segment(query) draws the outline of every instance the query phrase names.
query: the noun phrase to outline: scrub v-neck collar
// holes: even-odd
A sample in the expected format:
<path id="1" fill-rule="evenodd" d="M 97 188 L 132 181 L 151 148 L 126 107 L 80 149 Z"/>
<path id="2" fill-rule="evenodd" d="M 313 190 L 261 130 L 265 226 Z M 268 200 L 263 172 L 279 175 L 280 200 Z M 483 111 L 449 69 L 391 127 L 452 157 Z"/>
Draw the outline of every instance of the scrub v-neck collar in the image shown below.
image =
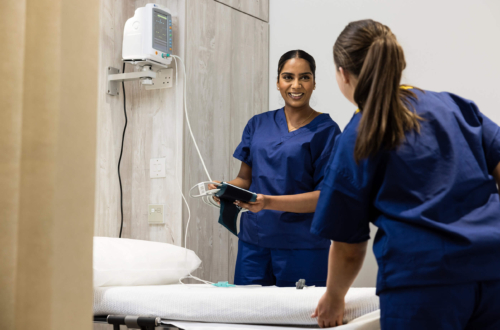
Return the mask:
<path id="1" fill-rule="evenodd" d="M 280 140 L 279 144 L 283 143 L 289 139 L 305 132 L 308 132 L 307 128 L 310 128 L 319 123 L 322 123 L 317 118 L 322 117 L 326 114 L 320 114 L 314 118 L 311 122 L 291 132 L 288 131 L 288 126 L 285 113 L 284 107 L 278 110 L 277 117 L 278 125 L 280 129 Z"/>
<path id="2" fill-rule="evenodd" d="M 281 133 L 282 138 L 289 138 L 294 136 L 303 131 L 304 131 L 303 128 L 311 127 L 317 120 L 317 119 L 325 114 L 322 113 L 315 117 L 312 121 L 305 125 L 293 131 L 289 132 L 288 130 L 288 126 L 286 117 L 284 107 L 278 111 L 278 121 Z"/>

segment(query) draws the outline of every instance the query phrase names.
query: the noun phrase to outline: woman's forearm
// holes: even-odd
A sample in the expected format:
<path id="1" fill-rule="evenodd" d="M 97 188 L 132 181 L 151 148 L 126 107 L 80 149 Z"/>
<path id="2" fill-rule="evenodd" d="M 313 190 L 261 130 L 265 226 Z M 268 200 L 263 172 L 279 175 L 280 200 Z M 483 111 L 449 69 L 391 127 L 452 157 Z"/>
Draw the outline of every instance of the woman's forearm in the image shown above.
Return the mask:
<path id="1" fill-rule="evenodd" d="M 330 249 L 328 266 L 327 289 L 327 293 L 337 298 L 344 298 L 347 292 L 354 281 L 362 266 L 366 252 L 367 242 L 352 244 L 336 242 L 333 242 Z"/>
<path id="2" fill-rule="evenodd" d="M 230 184 L 247 190 L 249 189 L 251 184 L 251 180 L 242 178 L 240 177 L 238 177 L 233 180 L 228 182 Z"/>
<path id="3" fill-rule="evenodd" d="M 250 188 L 252 181 L 252 168 L 247 164 L 243 162 L 242 161 L 240 168 L 240 170 L 237 176 L 234 180 L 229 181 L 228 183 L 233 185 L 247 190 Z"/>
<path id="4" fill-rule="evenodd" d="M 315 212 L 316 207 L 319 197 L 320 191 L 314 191 L 310 192 L 301 194 L 293 195 L 271 196 L 267 195 L 265 196 L 266 202 L 266 206 L 263 208 L 265 209 L 288 212 L 299 213 L 310 213 Z"/>

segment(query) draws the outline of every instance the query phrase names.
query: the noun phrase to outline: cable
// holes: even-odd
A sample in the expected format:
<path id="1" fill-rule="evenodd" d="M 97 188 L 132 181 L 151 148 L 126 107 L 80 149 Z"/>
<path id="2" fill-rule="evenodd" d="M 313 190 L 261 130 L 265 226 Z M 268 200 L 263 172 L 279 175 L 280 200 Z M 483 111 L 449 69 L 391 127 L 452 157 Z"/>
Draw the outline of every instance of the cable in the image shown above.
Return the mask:
<path id="1" fill-rule="evenodd" d="M 186 83 L 187 77 L 184 63 L 181 58 L 175 55 L 171 55 L 174 58 L 176 70 L 176 90 L 178 90 L 178 69 L 177 60 L 178 58 L 183 67 L 184 79 L 184 88 L 183 92 L 184 110 L 189 130 L 193 141 L 199 156 L 206 173 L 210 181 L 212 181 L 209 174 L 202 157 L 193 134 L 190 124 L 187 109 L 186 95 L 187 85 Z M 178 176 L 176 174 L 176 182 L 179 189 L 184 202 L 188 210 L 188 218 L 185 231 L 185 248 L 187 253 L 187 235 L 191 217 L 189 204 L 188 204 L 182 191 L 182 188 L 177 180 Z M 178 142 L 176 147 L 178 147 Z"/>
<path id="2" fill-rule="evenodd" d="M 123 226 L 123 195 L 122 184 L 121 180 L 120 167 L 123 151 L 124 142 L 125 134 L 128 122 L 128 120 L 126 112 L 126 96 L 125 92 L 124 81 L 122 80 L 123 99 L 124 109 L 125 122 L 122 137 L 121 149 L 119 158 L 118 167 L 118 174 L 120 190 L 120 201 L 121 219 L 121 223 L 120 227 L 119 238 L 121 238 Z M 125 73 L 125 65 L 126 63 L 124 61 L 123 65 L 122 72 Z"/>
<path id="3" fill-rule="evenodd" d="M 187 108 L 186 93 L 187 77 L 185 65 L 181 58 L 180 57 L 175 55 L 171 55 L 174 59 L 176 67 L 176 78 L 177 76 L 177 60 L 178 58 L 181 63 L 183 68 L 184 78 L 184 92 L 183 90 L 184 98 L 184 108 L 186 119 L 191 136 L 196 149 L 202 164 L 209 180 L 209 181 L 213 181 L 211 178 L 197 144 L 193 133 L 191 127 L 188 114 Z M 177 86 L 177 81 L 176 84 Z"/>
<path id="4" fill-rule="evenodd" d="M 181 58 L 177 56 L 171 56 L 174 58 L 176 71 L 175 73 L 176 77 L 176 82 L 175 80 L 176 88 L 176 92 L 178 89 L 178 74 L 177 57 L 183 65 L 184 71 L 184 88 L 183 92 L 184 108 L 187 121 L 188 125 L 191 135 L 199 156 L 204 167 L 206 173 L 210 181 L 212 181 L 209 174 L 197 145 L 189 123 L 187 108 L 186 103 L 186 73 L 184 64 Z M 186 260 L 187 260 L 187 240 L 188 230 L 191 218 L 191 214 L 189 205 L 183 193 L 182 188 L 178 180 L 177 169 L 176 165 L 176 170 L 175 181 L 184 202 L 188 211 L 188 218 L 185 231 L 185 244 L 184 244 Z M 193 279 L 210 285 L 214 283 L 199 278 L 191 274 L 190 270 L 188 270 L 188 275 L 183 277 L 179 278 L 179 284 L 186 285 L 181 281 L 184 279 Z M 178 156 L 178 141 L 176 141 L 176 160 Z M 176 100 L 177 103 L 177 97 Z"/>
<path id="5" fill-rule="evenodd" d="M 182 188 L 178 180 L 177 169 L 177 165 L 175 168 L 176 175 L 175 176 L 175 181 L 184 202 L 188 211 L 188 218 L 185 235 L 185 242 L 184 247 L 186 250 L 186 254 L 187 252 L 187 230 L 190 222 L 191 214 L 189 205 L 183 193 Z M 176 69 L 175 75 L 176 75 L 175 79 L 177 80 L 175 82 L 176 86 L 176 92 L 178 89 L 178 75 L 177 60 L 174 58 Z M 177 140 L 176 143 L 176 160 L 179 154 L 178 149 L 178 142 Z M 178 140 L 178 136 L 176 133 L 176 139 Z M 184 89 L 183 94 L 185 94 L 185 90 Z M 177 103 L 177 97 L 175 102 Z"/>

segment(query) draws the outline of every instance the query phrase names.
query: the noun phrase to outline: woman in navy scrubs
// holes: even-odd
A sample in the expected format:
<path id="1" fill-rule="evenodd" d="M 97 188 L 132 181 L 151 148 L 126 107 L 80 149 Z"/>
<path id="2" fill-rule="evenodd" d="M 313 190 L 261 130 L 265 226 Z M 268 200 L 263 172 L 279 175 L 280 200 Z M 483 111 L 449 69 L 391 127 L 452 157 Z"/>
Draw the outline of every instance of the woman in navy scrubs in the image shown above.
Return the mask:
<path id="1" fill-rule="evenodd" d="M 345 295 L 362 265 L 369 236 L 369 222 L 378 227 L 373 249 L 379 266 L 377 288 L 380 299 L 382 329 L 500 329 L 500 201 L 496 183 L 500 182 L 500 127 L 482 114 L 473 102 L 450 93 L 437 93 L 399 85 L 405 64 L 403 50 L 388 27 L 371 20 L 351 22 L 339 36 L 334 46 L 334 60 L 337 70 L 337 79 L 341 92 L 359 109 L 335 144 L 335 152 L 325 176 L 311 232 L 334 241 L 330 252 L 327 290 L 311 317 L 318 317 L 319 327 L 342 325 Z"/>
<path id="2" fill-rule="evenodd" d="M 285 101 L 284 108 L 259 114 L 250 119 L 243 132 L 242 139 L 233 156 L 242 162 L 238 177 L 228 183 L 258 193 L 256 203 L 235 202 L 240 206 L 249 210 L 241 215 L 238 251 L 234 282 L 238 285 L 258 284 L 263 285 L 292 286 L 300 279 L 305 279 L 307 285 L 325 286 L 330 240 L 311 234 L 310 229 L 324 176 L 324 171 L 332 150 L 335 138 L 340 132 L 338 125 L 326 114 L 321 114 L 310 107 L 309 101 L 315 87 L 315 62 L 312 56 L 301 50 L 294 50 L 284 54 L 279 61 L 277 87 Z"/>

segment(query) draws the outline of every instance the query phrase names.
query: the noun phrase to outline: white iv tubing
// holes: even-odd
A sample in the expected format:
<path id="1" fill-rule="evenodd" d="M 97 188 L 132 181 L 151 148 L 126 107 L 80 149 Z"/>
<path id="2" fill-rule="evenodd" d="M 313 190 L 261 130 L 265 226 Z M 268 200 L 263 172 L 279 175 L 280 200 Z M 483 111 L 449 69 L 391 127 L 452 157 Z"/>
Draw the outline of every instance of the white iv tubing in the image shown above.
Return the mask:
<path id="1" fill-rule="evenodd" d="M 193 134 L 190 123 L 187 109 L 186 92 L 187 78 L 185 65 L 181 58 L 180 57 L 175 55 L 171 55 L 174 59 L 176 67 L 176 87 L 177 85 L 177 60 L 178 58 L 181 63 L 183 68 L 184 78 L 184 89 L 183 93 L 184 97 L 184 109 L 186 117 L 186 121 L 194 144 L 202 164 L 209 180 L 209 181 L 213 181 L 212 180 L 208 171 L 205 164 L 199 149 Z"/>
<path id="2" fill-rule="evenodd" d="M 181 58 L 175 55 L 171 55 L 174 59 L 176 68 L 176 92 L 178 89 L 178 78 L 177 71 L 178 73 L 177 59 L 180 60 L 183 67 L 184 79 L 184 88 L 183 92 L 184 108 L 186 119 L 191 136 L 201 161 L 207 175 L 210 181 L 212 181 L 204 162 L 198 147 L 191 128 L 188 116 L 187 108 L 186 95 L 186 82 L 187 78 L 186 71 L 184 63 Z M 178 177 L 176 172 L 175 180 L 184 202 L 188 211 L 188 218 L 185 231 L 185 244 L 186 256 L 187 254 L 187 237 L 188 231 L 191 215 L 190 208 L 184 195 L 181 186 L 178 181 Z M 213 283 L 199 278 L 192 275 L 189 270 L 188 275 L 179 279 L 179 283 L 184 284 L 181 279 L 190 278 L 194 279 L 207 284 L 213 284 Z M 178 143 L 176 143 L 176 160 L 178 153 Z M 177 173 L 177 166 L 176 171 Z"/>

